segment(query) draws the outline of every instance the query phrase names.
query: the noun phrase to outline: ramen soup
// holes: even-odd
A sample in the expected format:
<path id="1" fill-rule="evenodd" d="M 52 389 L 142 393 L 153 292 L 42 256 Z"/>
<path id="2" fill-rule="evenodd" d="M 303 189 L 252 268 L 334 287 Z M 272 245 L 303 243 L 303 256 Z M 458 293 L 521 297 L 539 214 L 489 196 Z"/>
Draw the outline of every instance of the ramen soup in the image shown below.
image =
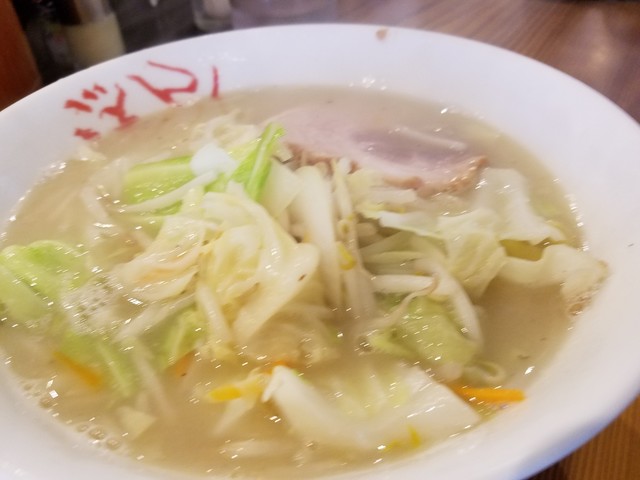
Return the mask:
<path id="1" fill-rule="evenodd" d="M 288 477 L 323 475 L 392 461 L 477 426 L 506 405 L 526 400 L 526 385 L 606 275 L 606 267 L 584 249 L 570 206 L 554 180 L 522 149 L 496 131 L 453 110 L 380 93 L 326 89 L 266 89 L 169 109 L 85 146 L 30 191 L 6 227 L 0 258 L 0 339 L 6 359 L 33 401 L 88 441 L 142 463 L 194 474 Z"/>

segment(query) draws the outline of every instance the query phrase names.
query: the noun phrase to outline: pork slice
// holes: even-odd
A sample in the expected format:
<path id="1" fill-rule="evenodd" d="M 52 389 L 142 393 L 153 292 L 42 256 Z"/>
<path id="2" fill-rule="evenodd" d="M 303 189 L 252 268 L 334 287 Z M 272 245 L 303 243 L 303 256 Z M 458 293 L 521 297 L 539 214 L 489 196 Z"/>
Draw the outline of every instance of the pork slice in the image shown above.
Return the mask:
<path id="1" fill-rule="evenodd" d="M 294 108 L 269 119 L 282 125 L 286 132 L 284 139 L 290 147 L 295 161 L 304 164 L 313 164 L 339 158 L 348 158 L 355 168 L 368 168 L 380 171 L 389 183 L 408 188 L 414 188 L 422 197 L 442 192 L 461 192 L 476 184 L 480 169 L 488 162 L 485 156 L 471 154 L 466 144 L 430 133 L 423 132 L 401 125 L 390 125 L 386 119 L 350 111 L 344 111 L 333 105 L 315 105 Z"/>

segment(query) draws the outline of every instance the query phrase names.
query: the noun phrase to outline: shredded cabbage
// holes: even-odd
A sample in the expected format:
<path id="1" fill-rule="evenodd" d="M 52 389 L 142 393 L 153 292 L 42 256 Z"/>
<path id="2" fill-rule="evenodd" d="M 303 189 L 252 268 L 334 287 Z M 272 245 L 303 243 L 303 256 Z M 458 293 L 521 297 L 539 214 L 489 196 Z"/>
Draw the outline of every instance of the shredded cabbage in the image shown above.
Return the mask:
<path id="1" fill-rule="evenodd" d="M 355 168 L 347 157 L 311 165 L 294 161 L 282 140 L 287 132 L 271 123 L 263 129 L 238 123 L 232 113 L 197 126 L 192 133 L 190 154 L 170 157 L 161 154 L 137 163 L 125 158 L 112 162 L 91 178 L 81 195 L 92 220 L 82 249 L 53 240 L 6 246 L 0 253 L 0 320 L 50 333 L 57 359 L 93 387 L 104 386 L 114 393 L 117 416 L 133 438 L 145 434 L 159 419 L 143 406 L 154 405 L 162 415 L 174 416 L 168 397 L 185 393 L 194 401 L 205 400 L 217 421 L 211 431 L 226 434 L 257 410 L 269 408 L 298 437 L 330 449 L 370 451 L 431 443 L 477 424 L 481 417 L 450 385 L 496 386 L 506 379 L 505 369 L 485 357 L 480 307 L 482 299 L 494 278 L 534 288 L 554 286 L 571 312 L 581 309 L 608 273 L 605 264 L 571 243 L 562 228 L 537 211 L 525 178 L 514 169 L 483 168 L 476 188 L 458 196 L 444 192 L 424 199 L 415 190 L 391 185 L 379 172 Z M 215 364 L 225 375 L 209 372 L 209 379 L 174 393 L 162 380 L 189 366 L 190 361 Z M 101 252 L 116 245 L 119 249 L 101 261 Z M 262 444 L 255 443 L 255 455 L 262 455 Z"/>
<path id="2" fill-rule="evenodd" d="M 235 317 L 232 326 L 234 333 L 240 342 L 246 342 L 285 304 L 304 288 L 317 268 L 319 257 L 317 250 L 310 244 L 296 242 L 268 213 L 264 208 L 249 199 L 227 194 L 207 193 L 203 201 L 205 215 L 217 216 L 223 234 L 211 241 L 209 260 L 202 272 L 208 284 L 217 295 L 224 310 L 229 310 Z"/>

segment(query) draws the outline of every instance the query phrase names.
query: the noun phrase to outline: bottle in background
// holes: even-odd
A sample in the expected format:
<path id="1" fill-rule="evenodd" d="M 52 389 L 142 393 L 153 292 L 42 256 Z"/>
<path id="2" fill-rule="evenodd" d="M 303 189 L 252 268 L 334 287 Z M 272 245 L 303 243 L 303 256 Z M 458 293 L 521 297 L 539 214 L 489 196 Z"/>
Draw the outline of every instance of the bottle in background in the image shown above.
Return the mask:
<path id="1" fill-rule="evenodd" d="M 50 83 L 74 72 L 75 68 L 73 62 L 54 1 L 55 0 L 13 0 L 13 4 L 29 42 L 44 84 Z"/>
<path id="2" fill-rule="evenodd" d="M 10 0 L 0 0 L 0 110 L 37 89 L 41 86 L 42 80 L 27 39 L 23 31 L 16 13 Z"/>
<path id="3" fill-rule="evenodd" d="M 121 55 L 126 52 L 117 18 L 108 0 L 57 0 L 56 5 L 60 13 L 60 17 L 71 54 L 78 68 L 84 68 Z"/>
<path id="4" fill-rule="evenodd" d="M 194 22 L 199 30 L 206 32 L 217 32 L 231 29 L 231 11 L 230 0 L 191 0 Z"/>

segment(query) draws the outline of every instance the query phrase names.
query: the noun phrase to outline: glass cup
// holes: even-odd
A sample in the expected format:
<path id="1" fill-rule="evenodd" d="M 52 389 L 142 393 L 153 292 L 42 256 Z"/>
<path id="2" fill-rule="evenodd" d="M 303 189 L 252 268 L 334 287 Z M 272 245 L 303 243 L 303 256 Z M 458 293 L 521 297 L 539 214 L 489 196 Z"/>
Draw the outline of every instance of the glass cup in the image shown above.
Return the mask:
<path id="1" fill-rule="evenodd" d="M 242 28 L 266 25 L 272 25 L 292 23 L 316 23 L 333 21 L 337 14 L 337 0 L 231 0 L 232 12 L 232 23 L 235 28 Z"/>
<path id="2" fill-rule="evenodd" d="M 0 0 L 0 110 L 37 89 L 41 86 L 42 81 L 29 45 L 10 0 Z"/>

